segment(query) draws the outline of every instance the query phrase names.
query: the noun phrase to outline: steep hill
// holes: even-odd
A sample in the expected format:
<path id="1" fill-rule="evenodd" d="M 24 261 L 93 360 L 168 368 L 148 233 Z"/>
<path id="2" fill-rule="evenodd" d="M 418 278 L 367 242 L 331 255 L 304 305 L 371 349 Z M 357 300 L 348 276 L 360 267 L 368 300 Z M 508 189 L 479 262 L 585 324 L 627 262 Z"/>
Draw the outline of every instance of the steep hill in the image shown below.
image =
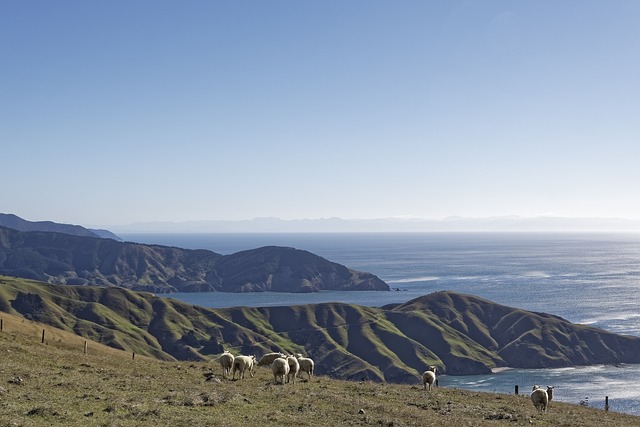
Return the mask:
<path id="1" fill-rule="evenodd" d="M 456 374 L 489 373 L 494 367 L 554 367 L 602 363 L 640 363 L 640 338 L 618 335 L 596 328 L 573 324 L 558 317 L 499 305 L 477 297 L 450 292 L 433 293 L 401 305 L 379 308 L 364 307 L 350 304 L 332 303 L 280 307 L 208 309 L 145 293 L 138 293 L 119 288 L 57 286 L 4 277 L 0 279 L 0 310 L 70 331 L 110 346 L 162 359 L 205 360 L 227 348 L 236 353 L 260 355 L 272 351 L 309 354 L 317 361 L 317 373 L 336 378 L 411 383 L 430 365 L 437 365 L 441 373 Z"/>
<path id="2" fill-rule="evenodd" d="M 262 291 L 311 292 L 322 290 L 389 290 L 388 285 L 372 274 L 352 270 L 306 251 L 280 247 L 264 247 L 225 256 L 206 250 L 191 250 L 155 245 L 145 245 L 99 238 L 47 232 L 22 232 L 0 226 L 0 274 L 22 277 L 58 284 L 83 285 L 118 286 L 135 290 L 161 293 L 181 291 L 220 291 L 239 292 Z"/>

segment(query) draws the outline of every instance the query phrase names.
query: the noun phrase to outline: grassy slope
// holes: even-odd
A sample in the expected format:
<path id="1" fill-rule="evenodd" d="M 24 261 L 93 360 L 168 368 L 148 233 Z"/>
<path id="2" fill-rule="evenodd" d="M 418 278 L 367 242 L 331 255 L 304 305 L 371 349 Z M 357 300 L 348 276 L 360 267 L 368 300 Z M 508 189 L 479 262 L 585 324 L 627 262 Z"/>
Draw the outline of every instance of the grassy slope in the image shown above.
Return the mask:
<path id="1" fill-rule="evenodd" d="M 113 347 L 160 359 L 203 361 L 227 348 L 236 353 L 260 355 L 272 351 L 309 354 L 317 363 L 317 373 L 340 379 L 360 379 L 412 384 L 429 365 L 436 365 L 442 373 L 464 374 L 489 372 L 495 366 L 532 367 L 567 366 L 574 364 L 617 363 L 640 363 L 640 339 L 611 334 L 601 330 L 571 324 L 555 316 L 532 313 L 499 305 L 476 297 L 452 293 L 435 293 L 392 308 L 371 308 L 338 303 L 281 307 L 208 309 L 144 293 L 137 293 L 118 288 L 58 286 L 0 276 L 0 310 L 14 314 L 22 313 L 29 319 L 72 332 Z"/>
<path id="2" fill-rule="evenodd" d="M 311 354 L 319 363 L 319 373 L 329 373 L 340 378 L 362 378 L 393 381 L 413 381 L 428 365 L 441 362 L 439 358 L 428 349 L 406 336 L 383 316 L 380 310 L 345 304 L 322 304 L 305 306 L 260 308 L 239 308 L 212 310 L 146 294 L 129 292 L 124 289 L 43 285 L 33 281 L 0 277 L 0 310 L 15 314 L 19 312 L 28 313 L 31 319 L 74 332 L 115 347 L 158 358 L 200 360 L 221 352 L 223 346 L 241 353 L 258 355 L 275 350 Z M 391 344 L 399 345 L 408 344 L 417 347 L 412 354 L 407 353 L 412 367 L 386 347 Z M 387 366 L 382 373 L 378 365 Z"/>
<path id="3" fill-rule="evenodd" d="M 0 426 L 152 426 L 161 425 L 188 426 L 223 425 L 228 427 L 255 425 L 304 426 L 366 425 L 399 426 L 432 426 L 455 425 L 463 426 L 538 425 L 586 426 L 593 425 L 639 426 L 640 418 L 596 409 L 554 402 L 548 413 L 537 413 L 527 396 L 472 392 L 457 389 L 439 388 L 431 392 L 424 391 L 420 384 L 402 385 L 368 382 L 347 382 L 316 375 L 311 381 L 299 380 L 295 384 L 275 385 L 267 368 L 258 368 L 255 377 L 239 381 L 207 381 L 207 376 L 220 376 L 220 367 L 215 361 L 190 363 L 161 361 L 138 356 L 133 361 L 130 353 L 89 342 L 87 355 L 83 354 L 84 338 L 12 315 L 2 313 L 4 330 L 0 334 Z M 46 344 L 40 343 L 42 327 L 46 328 Z"/>

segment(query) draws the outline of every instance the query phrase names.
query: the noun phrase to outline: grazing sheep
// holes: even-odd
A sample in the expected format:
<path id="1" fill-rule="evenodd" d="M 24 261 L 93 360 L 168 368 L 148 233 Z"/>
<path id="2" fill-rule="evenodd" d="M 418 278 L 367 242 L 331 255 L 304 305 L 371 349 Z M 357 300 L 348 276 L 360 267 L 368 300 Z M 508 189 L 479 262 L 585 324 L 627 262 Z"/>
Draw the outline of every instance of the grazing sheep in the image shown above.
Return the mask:
<path id="1" fill-rule="evenodd" d="M 309 381 L 313 375 L 314 371 L 314 361 L 310 358 L 301 357 L 303 356 L 300 354 L 296 354 L 296 358 L 299 364 L 300 368 L 299 372 L 305 372 L 309 375 L 308 376 Z"/>
<path id="2" fill-rule="evenodd" d="M 532 390 L 531 397 L 532 402 L 535 408 L 539 411 L 546 412 L 548 404 L 549 399 L 546 391 L 538 386 L 539 385 L 534 385 Z"/>
<path id="3" fill-rule="evenodd" d="M 225 350 L 221 356 L 219 358 L 219 362 L 221 366 L 223 371 L 222 376 L 226 379 L 229 374 L 230 374 L 233 367 L 235 357 L 227 350 Z"/>
<path id="4" fill-rule="evenodd" d="M 284 354 L 279 352 L 271 352 L 273 353 L 268 353 L 262 356 L 259 361 L 258 360 L 257 366 L 270 366 L 275 359 L 279 358 L 284 356 Z"/>
<path id="5" fill-rule="evenodd" d="M 550 406 L 550 404 L 553 398 L 553 391 L 554 387 L 552 386 L 547 386 L 547 388 L 548 402 L 547 406 Z"/>
<path id="6" fill-rule="evenodd" d="M 232 378 L 235 380 L 236 371 L 239 371 L 239 379 L 244 379 L 245 372 L 248 370 L 252 378 L 254 375 L 253 369 L 256 360 L 255 356 L 245 356 L 241 355 L 234 358 Z"/>
<path id="7" fill-rule="evenodd" d="M 281 380 L 281 384 L 285 385 L 285 379 L 289 373 L 290 369 L 289 368 L 289 364 L 286 358 L 281 357 L 277 358 L 272 362 L 271 367 L 274 377 L 274 384 L 278 384 L 278 377 Z"/>
<path id="8" fill-rule="evenodd" d="M 287 356 L 287 361 L 289 365 L 289 372 L 287 376 L 287 382 L 291 381 L 292 378 L 295 385 L 295 379 L 297 375 L 300 370 L 300 366 L 298 361 L 296 357 L 295 357 L 291 355 Z"/>
<path id="9" fill-rule="evenodd" d="M 436 368 L 435 366 L 431 366 L 423 373 L 422 377 L 423 383 L 425 390 L 427 390 L 432 391 L 432 387 L 436 380 Z"/>

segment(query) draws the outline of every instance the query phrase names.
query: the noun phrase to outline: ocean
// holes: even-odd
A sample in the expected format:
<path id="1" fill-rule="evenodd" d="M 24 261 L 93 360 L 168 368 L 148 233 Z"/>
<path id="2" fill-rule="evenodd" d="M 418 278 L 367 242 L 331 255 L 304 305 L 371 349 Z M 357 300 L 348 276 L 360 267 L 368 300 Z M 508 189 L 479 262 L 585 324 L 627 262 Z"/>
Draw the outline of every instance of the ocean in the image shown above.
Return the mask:
<path id="1" fill-rule="evenodd" d="M 312 294 L 255 293 L 251 294 L 219 293 L 177 293 L 169 296 L 192 304 L 210 307 L 291 305 L 324 302 L 343 302 L 372 306 L 403 302 L 435 291 L 448 290 L 476 295 L 501 304 L 560 316 L 572 322 L 596 326 L 616 333 L 640 336 L 640 234 L 484 233 L 344 233 L 292 234 L 264 233 L 260 234 L 128 234 L 120 236 L 129 241 L 159 244 L 192 249 L 208 249 L 223 255 L 268 245 L 287 246 L 306 250 L 354 269 L 374 273 L 395 290 L 389 292 L 341 292 L 329 291 Z M 490 375 L 474 376 L 439 376 L 439 385 L 512 394 L 516 385 L 527 395 L 533 384 L 554 385 L 554 400 L 605 408 L 605 395 L 609 397 L 610 410 L 640 415 L 640 388 L 636 385 L 640 374 L 640 365 L 596 366 L 532 370 L 513 369 Z"/>

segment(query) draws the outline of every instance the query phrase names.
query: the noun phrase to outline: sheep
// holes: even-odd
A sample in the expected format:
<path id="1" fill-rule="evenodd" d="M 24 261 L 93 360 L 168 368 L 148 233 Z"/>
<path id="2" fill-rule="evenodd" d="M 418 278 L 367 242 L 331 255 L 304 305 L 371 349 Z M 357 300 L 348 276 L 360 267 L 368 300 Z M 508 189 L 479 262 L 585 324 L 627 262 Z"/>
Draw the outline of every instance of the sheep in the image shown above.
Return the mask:
<path id="1" fill-rule="evenodd" d="M 262 356 L 259 361 L 258 360 L 257 366 L 270 366 L 274 360 L 280 357 L 284 357 L 284 354 L 279 352 L 271 352 L 273 353 L 268 353 Z"/>
<path id="2" fill-rule="evenodd" d="M 234 362 L 235 357 L 227 350 L 225 350 L 221 356 L 219 358 L 219 362 L 222 368 L 223 373 L 222 376 L 226 379 L 227 377 L 231 372 Z"/>
<path id="3" fill-rule="evenodd" d="M 548 404 L 549 399 L 546 391 L 539 386 L 535 384 L 532 389 L 531 398 L 532 402 L 534 406 L 537 410 L 542 412 L 546 412 Z"/>
<path id="4" fill-rule="evenodd" d="M 552 386 L 547 386 L 547 388 L 548 402 L 547 406 L 549 407 L 551 402 L 553 398 L 553 391 L 554 387 Z"/>
<path id="5" fill-rule="evenodd" d="M 280 378 L 282 384 L 285 385 L 285 379 L 288 375 L 290 370 L 288 361 L 285 358 L 281 357 L 277 358 L 272 362 L 271 367 L 274 377 L 274 384 L 278 384 L 278 378 Z"/>
<path id="6" fill-rule="evenodd" d="M 252 378 L 254 375 L 253 368 L 256 362 L 255 356 L 245 356 L 241 355 L 234 358 L 232 379 L 235 380 L 236 371 L 239 371 L 239 379 L 244 379 L 245 372 L 248 370 Z"/>
<path id="7" fill-rule="evenodd" d="M 308 376 L 309 381 L 313 375 L 314 371 L 314 361 L 310 358 L 301 357 L 303 356 L 300 354 L 296 354 L 296 358 L 299 364 L 300 368 L 299 372 L 305 372 L 309 375 Z"/>
<path id="8" fill-rule="evenodd" d="M 300 365 L 296 357 L 295 357 L 291 355 L 287 356 L 287 361 L 289 365 L 289 372 L 287 376 L 287 382 L 290 382 L 292 378 L 295 385 L 295 379 L 297 375 L 300 370 Z"/>
<path id="9" fill-rule="evenodd" d="M 425 391 L 426 390 L 432 391 L 432 387 L 436 380 L 436 368 L 435 366 L 431 366 L 423 373 L 422 378 Z"/>

